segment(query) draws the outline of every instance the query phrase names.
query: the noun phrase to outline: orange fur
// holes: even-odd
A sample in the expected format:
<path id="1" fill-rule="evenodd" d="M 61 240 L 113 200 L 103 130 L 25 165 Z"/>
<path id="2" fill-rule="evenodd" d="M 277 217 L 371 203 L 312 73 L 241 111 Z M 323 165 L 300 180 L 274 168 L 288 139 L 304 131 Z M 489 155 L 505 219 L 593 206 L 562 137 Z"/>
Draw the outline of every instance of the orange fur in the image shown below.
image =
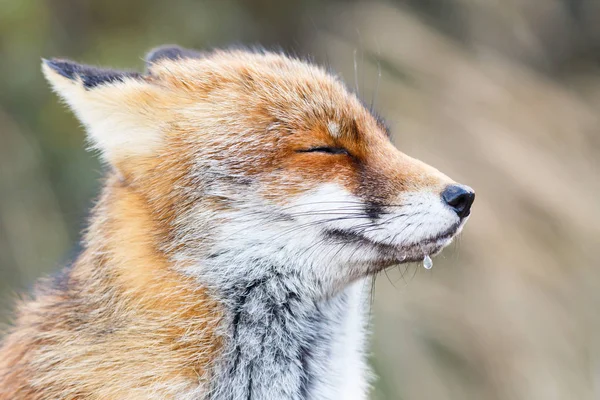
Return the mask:
<path id="1" fill-rule="evenodd" d="M 220 346 L 211 329 L 219 319 L 219 306 L 190 280 L 169 269 L 165 255 L 160 252 L 156 242 L 161 236 L 144 199 L 112 176 L 94 213 L 85 251 L 73 266 L 68 280 L 52 290 L 42 283 L 36 291 L 35 300 L 21 304 L 15 330 L 6 340 L 0 353 L 0 399 L 95 398 L 99 399 L 146 398 L 156 395 L 163 398 L 174 396 L 169 391 L 178 381 L 181 386 L 192 386 L 204 372 Z M 136 388 L 132 389 L 130 382 L 136 382 Z"/>

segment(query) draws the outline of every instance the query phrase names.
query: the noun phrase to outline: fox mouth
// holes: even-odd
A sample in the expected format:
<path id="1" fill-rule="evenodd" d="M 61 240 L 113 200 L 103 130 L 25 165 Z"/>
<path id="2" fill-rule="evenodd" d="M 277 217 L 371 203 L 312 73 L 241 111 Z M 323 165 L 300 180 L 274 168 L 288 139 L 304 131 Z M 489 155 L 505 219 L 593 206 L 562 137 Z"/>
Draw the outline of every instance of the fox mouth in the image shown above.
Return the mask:
<path id="1" fill-rule="evenodd" d="M 329 238 L 340 241 L 344 243 L 354 243 L 363 245 L 367 248 L 374 249 L 379 253 L 380 257 L 373 262 L 372 272 L 377 272 L 385 268 L 395 265 L 412 262 L 422 261 L 425 256 L 430 256 L 437 255 L 445 247 L 446 247 L 459 232 L 464 224 L 462 223 L 456 223 L 449 228 L 432 237 L 426 238 L 414 243 L 410 243 L 405 245 L 394 245 L 386 243 L 377 242 L 370 239 L 359 233 L 348 230 L 329 230 L 325 233 Z"/>

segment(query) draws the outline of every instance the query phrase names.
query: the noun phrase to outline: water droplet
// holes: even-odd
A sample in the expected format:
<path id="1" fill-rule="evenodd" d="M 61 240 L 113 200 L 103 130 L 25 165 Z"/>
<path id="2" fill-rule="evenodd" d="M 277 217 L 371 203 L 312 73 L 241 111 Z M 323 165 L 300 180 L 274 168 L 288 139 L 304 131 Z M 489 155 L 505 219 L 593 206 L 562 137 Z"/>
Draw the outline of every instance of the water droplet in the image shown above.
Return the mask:
<path id="1" fill-rule="evenodd" d="M 423 260 L 423 264 L 424 268 L 429 270 L 430 269 L 432 268 L 433 264 L 432 259 L 428 256 L 430 255 L 425 255 L 424 259 Z"/>

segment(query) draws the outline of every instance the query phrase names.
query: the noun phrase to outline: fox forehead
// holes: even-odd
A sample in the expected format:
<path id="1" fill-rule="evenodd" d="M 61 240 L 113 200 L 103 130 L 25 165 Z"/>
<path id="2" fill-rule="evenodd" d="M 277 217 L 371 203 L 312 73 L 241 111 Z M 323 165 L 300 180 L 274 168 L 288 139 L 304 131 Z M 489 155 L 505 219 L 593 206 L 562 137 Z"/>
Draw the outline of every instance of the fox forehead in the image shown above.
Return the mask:
<path id="1" fill-rule="evenodd" d="M 277 201 L 300 195 L 324 183 L 337 183 L 349 192 L 382 199 L 394 194 L 401 183 L 394 166 L 385 160 L 385 155 L 396 151 L 392 147 L 385 127 L 336 76 L 315 65 L 274 53 L 255 53 L 243 51 L 217 51 L 201 57 L 170 58 L 160 59 L 150 64 L 148 79 L 164 87 L 169 95 L 167 108 L 174 111 L 171 117 L 175 122 L 168 143 L 180 153 L 188 153 L 192 165 L 200 163 L 197 174 L 203 176 L 213 171 L 218 174 L 226 171 L 231 176 L 257 177 L 264 176 L 257 189 L 262 196 Z M 319 147 L 345 148 L 352 157 L 309 155 L 296 152 Z"/>
<path id="2" fill-rule="evenodd" d="M 236 50 L 232 51 L 217 51 L 197 57 L 183 58 L 164 58 L 150 64 L 148 79 L 168 88 L 172 94 L 173 109 L 190 106 L 185 117 L 193 117 L 193 113 L 203 117 L 199 103 L 211 103 L 213 117 L 218 111 L 235 113 L 238 117 L 237 123 L 242 123 L 249 117 L 254 127 L 259 122 L 275 124 L 290 131 L 313 131 L 326 134 L 332 139 L 359 140 L 370 131 L 388 132 L 380 119 L 367 110 L 356 96 L 348 90 L 338 77 L 318 66 L 280 54 Z"/>

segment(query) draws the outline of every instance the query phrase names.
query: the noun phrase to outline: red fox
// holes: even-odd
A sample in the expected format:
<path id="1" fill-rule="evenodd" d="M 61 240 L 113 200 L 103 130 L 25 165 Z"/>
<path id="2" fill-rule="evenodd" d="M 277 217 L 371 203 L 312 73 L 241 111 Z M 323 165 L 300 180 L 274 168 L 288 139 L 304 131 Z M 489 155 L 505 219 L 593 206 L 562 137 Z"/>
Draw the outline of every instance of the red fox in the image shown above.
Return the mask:
<path id="1" fill-rule="evenodd" d="M 0 399 L 366 399 L 371 378 L 365 360 L 367 280 L 387 267 L 434 256 L 460 232 L 469 216 L 475 193 L 431 167 L 398 151 L 390 142 L 388 129 L 339 79 L 319 67 L 281 54 L 235 50 L 202 53 L 173 46 L 155 49 L 146 57 L 147 72 L 137 73 L 97 68 L 64 60 L 43 60 L 43 75 L 86 127 L 92 149 L 96 149 L 108 167 L 102 194 L 91 215 L 80 257 L 57 275 L 39 282 L 30 299 L 18 305 L 15 324 L 0 347 Z"/>

